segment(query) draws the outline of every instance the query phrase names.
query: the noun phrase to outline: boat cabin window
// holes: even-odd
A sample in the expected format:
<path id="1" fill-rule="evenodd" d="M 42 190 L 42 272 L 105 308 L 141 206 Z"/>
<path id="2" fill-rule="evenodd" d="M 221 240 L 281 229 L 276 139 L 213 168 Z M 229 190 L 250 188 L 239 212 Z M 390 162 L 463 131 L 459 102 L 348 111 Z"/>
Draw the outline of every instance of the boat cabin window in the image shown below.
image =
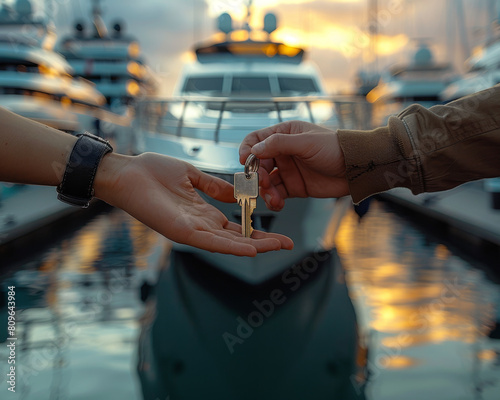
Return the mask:
<path id="1" fill-rule="evenodd" d="M 182 92 L 200 93 L 209 94 L 221 94 L 223 85 L 223 77 L 195 77 L 187 79 Z"/>
<path id="2" fill-rule="evenodd" d="M 297 96 L 311 94 L 316 94 L 320 92 L 319 88 L 315 80 L 310 77 L 288 76 L 276 76 L 274 73 L 269 75 L 251 76 L 226 75 L 225 77 L 217 76 L 189 77 L 185 82 L 182 91 L 184 93 L 196 93 L 215 96 L 220 95 L 253 96 Z"/>
<path id="3" fill-rule="evenodd" d="M 318 93 L 319 90 L 315 82 L 310 78 L 286 77 L 278 77 L 278 81 L 280 89 L 280 93 L 283 95 L 288 95 L 292 94 L 303 95 L 313 93 Z"/>
<path id="4" fill-rule="evenodd" d="M 271 91 L 270 82 L 268 77 L 239 77 L 235 76 L 232 81 L 231 94 L 261 94 L 270 95 Z"/>
<path id="5" fill-rule="evenodd" d="M 38 65 L 31 63 L 24 62 L 13 60 L 11 61 L 5 61 L 0 63 L 0 70 L 3 71 L 28 72 L 33 73 L 39 73 L 39 70 Z"/>

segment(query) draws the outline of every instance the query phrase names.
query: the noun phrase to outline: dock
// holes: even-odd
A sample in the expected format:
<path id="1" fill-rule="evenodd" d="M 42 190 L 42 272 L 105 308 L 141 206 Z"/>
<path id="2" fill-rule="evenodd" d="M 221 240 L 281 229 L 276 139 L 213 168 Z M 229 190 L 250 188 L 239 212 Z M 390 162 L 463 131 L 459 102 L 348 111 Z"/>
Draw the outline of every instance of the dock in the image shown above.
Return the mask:
<path id="1" fill-rule="evenodd" d="M 68 205 L 58 200 L 56 191 L 54 187 L 47 186 L 27 185 L 21 185 L 15 188 L 16 193 L 3 199 L 0 197 L 0 245 L 8 243 L 56 221 L 79 210 L 79 208 Z"/>
<path id="2" fill-rule="evenodd" d="M 381 198 L 404 207 L 423 216 L 447 225 L 458 233 L 495 245 L 500 247 L 500 210 L 494 209 L 492 205 L 491 194 L 484 190 L 482 180 L 468 183 L 447 191 L 414 195 L 407 188 L 396 188 L 380 195 Z"/>

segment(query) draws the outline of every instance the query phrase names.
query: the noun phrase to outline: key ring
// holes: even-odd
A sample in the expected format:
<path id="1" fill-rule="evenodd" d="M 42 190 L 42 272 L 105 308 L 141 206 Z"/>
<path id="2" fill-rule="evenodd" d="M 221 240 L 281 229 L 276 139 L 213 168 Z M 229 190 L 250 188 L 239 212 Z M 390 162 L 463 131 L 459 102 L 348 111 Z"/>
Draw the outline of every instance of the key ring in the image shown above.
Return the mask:
<path id="1" fill-rule="evenodd" d="M 253 154 L 250 154 L 247 159 L 245 163 L 244 170 L 245 175 L 247 179 L 250 179 L 250 173 L 253 172 L 257 172 L 259 168 L 260 164 L 260 160 Z"/>

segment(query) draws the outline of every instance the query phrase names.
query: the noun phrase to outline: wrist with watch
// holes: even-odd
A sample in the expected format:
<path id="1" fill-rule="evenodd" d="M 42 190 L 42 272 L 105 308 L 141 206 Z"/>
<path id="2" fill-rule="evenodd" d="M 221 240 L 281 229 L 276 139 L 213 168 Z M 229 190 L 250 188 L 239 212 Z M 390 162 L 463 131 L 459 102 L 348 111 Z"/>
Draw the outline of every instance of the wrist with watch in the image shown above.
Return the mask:
<path id="1" fill-rule="evenodd" d="M 85 132 L 78 135 L 78 139 L 75 144 L 70 155 L 61 183 L 57 187 L 58 199 L 71 205 L 87 208 L 94 195 L 94 190 L 93 185 L 95 177 L 99 164 L 104 156 L 108 153 L 114 151 L 109 142 L 97 136 Z"/>

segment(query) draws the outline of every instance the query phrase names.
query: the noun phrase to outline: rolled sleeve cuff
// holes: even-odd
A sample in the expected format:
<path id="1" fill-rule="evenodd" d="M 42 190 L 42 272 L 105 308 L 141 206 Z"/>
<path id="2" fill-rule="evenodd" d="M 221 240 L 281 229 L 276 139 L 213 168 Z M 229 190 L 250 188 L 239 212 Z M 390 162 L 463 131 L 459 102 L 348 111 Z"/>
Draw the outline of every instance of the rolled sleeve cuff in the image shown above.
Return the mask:
<path id="1" fill-rule="evenodd" d="M 416 194 L 423 191 L 418 157 L 411 157 L 413 147 L 407 134 L 403 121 L 395 117 L 390 117 L 388 126 L 369 131 L 337 130 L 341 148 L 344 154 L 346 166 L 346 176 L 353 202 L 357 204 L 371 195 L 389 190 L 395 187 L 409 187 Z"/>

